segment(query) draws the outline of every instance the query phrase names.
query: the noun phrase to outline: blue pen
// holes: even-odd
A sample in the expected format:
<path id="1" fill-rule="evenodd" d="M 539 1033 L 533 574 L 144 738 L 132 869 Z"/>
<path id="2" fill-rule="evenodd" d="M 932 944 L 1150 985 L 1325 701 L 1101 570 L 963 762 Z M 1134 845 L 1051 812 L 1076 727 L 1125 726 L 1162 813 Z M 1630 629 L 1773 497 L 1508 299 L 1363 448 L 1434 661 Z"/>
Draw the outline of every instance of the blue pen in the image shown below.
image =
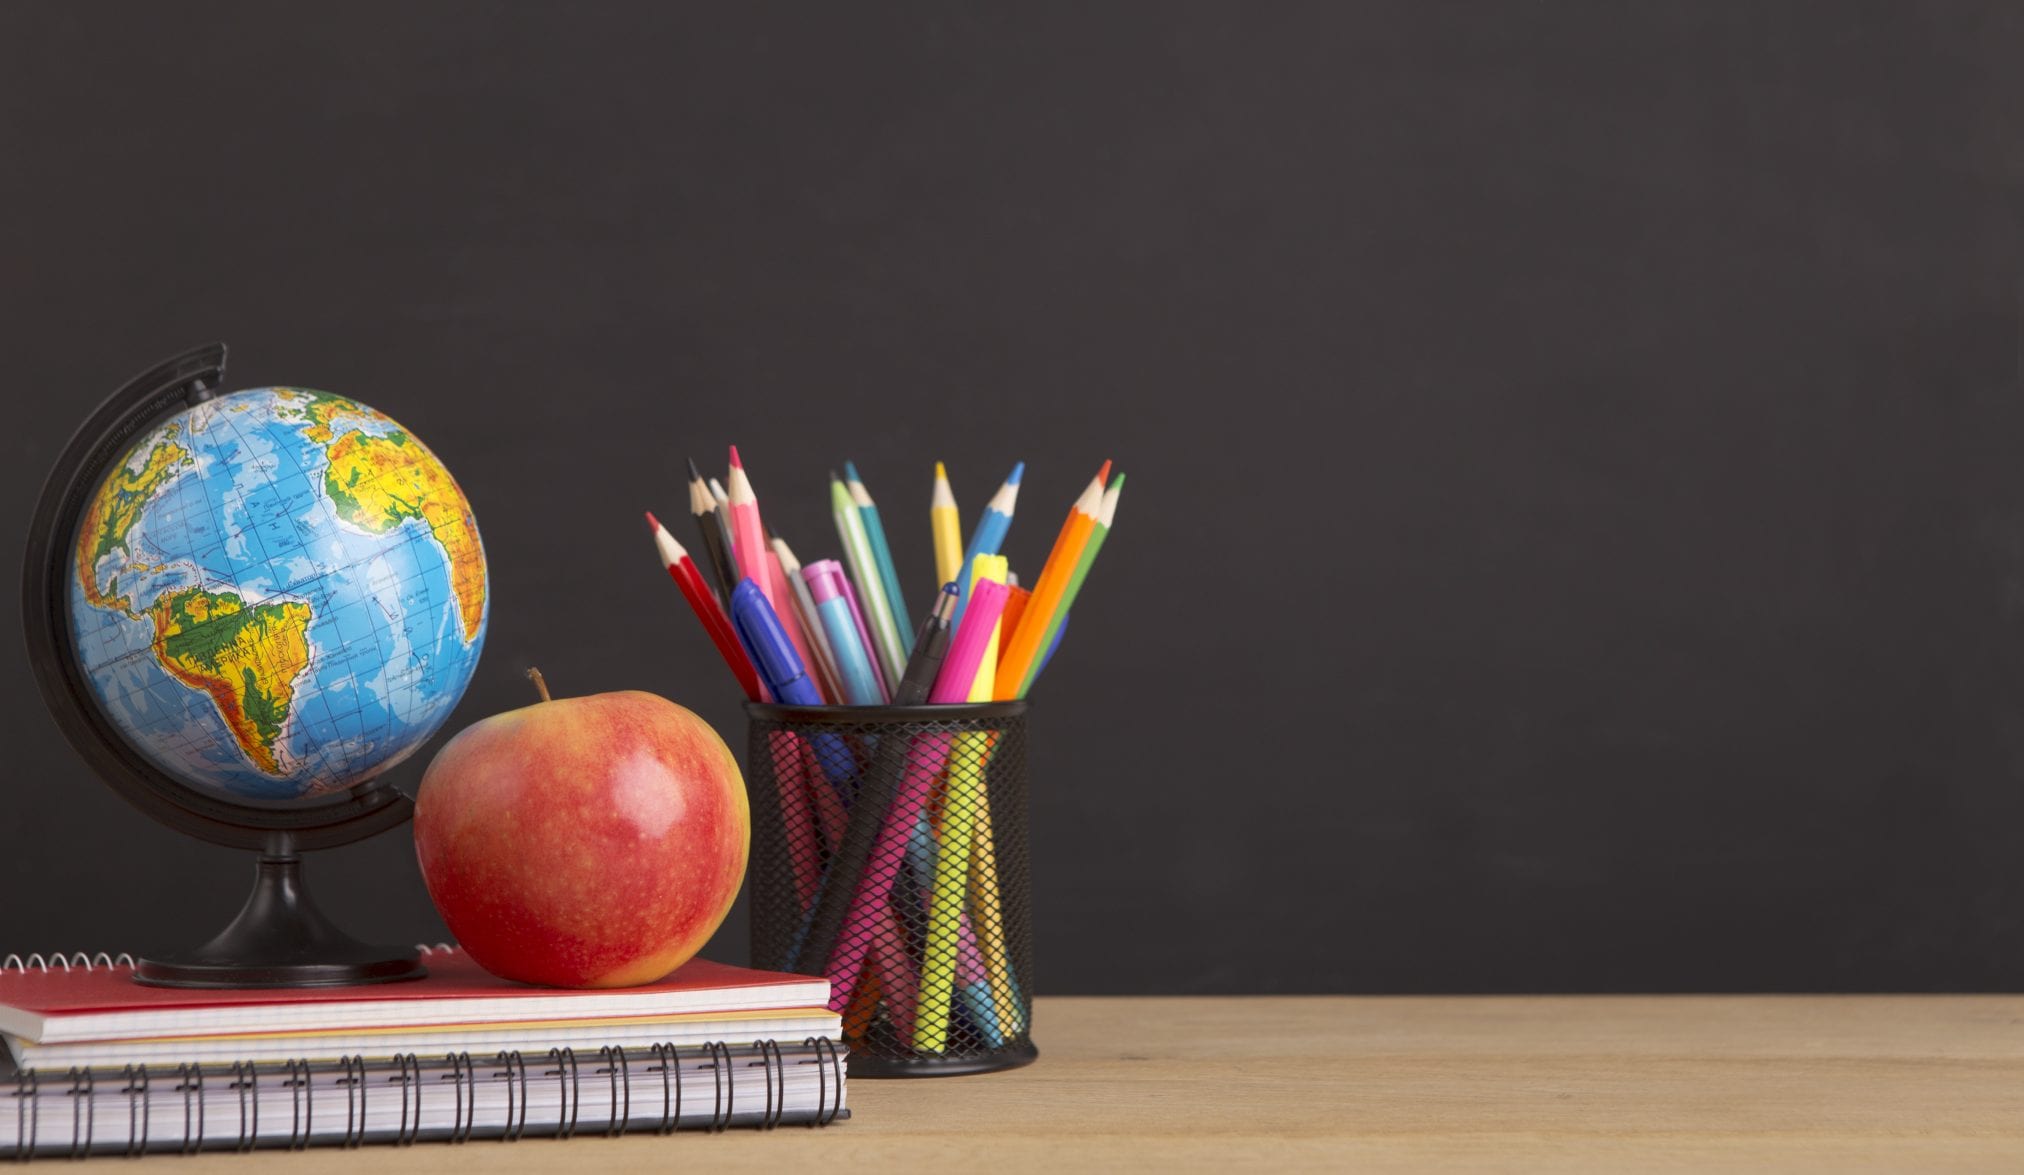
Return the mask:
<path id="1" fill-rule="evenodd" d="M 818 707 L 824 703 L 777 615 L 755 582 L 749 577 L 741 581 L 733 593 L 731 617 L 740 639 L 752 653 L 763 679 L 780 704 Z M 841 736 L 834 734 L 815 734 L 809 737 L 830 783 L 839 787 L 849 783 L 855 771 L 851 757 Z"/>
<path id="2" fill-rule="evenodd" d="M 1013 517 L 1019 485 L 1023 475 L 1024 461 L 1017 463 L 1004 483 L 987 504 L 979 519 L 966 549 L 960 573 L 955 581 L 958 587 L 959 597 L 953 623 L 959 623 L 966 606 L 974 559 L 979 555 L 998 555 Z"/>

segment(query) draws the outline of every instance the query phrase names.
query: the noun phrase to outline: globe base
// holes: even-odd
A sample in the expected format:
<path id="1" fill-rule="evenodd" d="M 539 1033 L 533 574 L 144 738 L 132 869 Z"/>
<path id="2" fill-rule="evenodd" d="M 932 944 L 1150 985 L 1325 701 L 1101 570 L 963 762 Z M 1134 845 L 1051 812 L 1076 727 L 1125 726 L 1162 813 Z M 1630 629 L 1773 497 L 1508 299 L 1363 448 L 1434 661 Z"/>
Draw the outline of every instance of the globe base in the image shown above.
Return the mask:
<path id="1" fill-rule="evenodd" d="M 414 949 L 364 943 L 343 932 L 312 903 L 303 887 L 301 855 L 284 849 L 263 854 L 257 859 L 254 887 L 243 909 L 227 928 L 208 942 L 189 951 L 140 959 L 133 977 L 145 985 L 184 988 L 280 988 L 333 986 L 391 982 L 423 978 L 427 974 Z"/>

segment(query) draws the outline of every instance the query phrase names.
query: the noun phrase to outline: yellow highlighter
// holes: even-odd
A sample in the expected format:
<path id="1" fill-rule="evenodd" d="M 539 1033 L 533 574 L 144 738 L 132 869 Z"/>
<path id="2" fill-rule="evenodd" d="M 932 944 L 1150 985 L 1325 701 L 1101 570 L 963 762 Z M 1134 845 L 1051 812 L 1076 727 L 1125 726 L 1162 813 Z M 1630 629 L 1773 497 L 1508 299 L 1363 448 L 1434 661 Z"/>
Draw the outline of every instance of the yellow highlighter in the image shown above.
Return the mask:
<path id="1" fill-rule="evenodd" d="M 995 1011 L 995 1028 L 1002 1038 L 1012 1038 L 1023 1030 L 1006 940 L 998 882 L 991 814 L 985 788 L 977 787 L 970 867 L 971 915 L 990 988 L 990 995 Z M 990 639 L 969 697 L 971 702 L 991 701 L 993 694 L 1001 638 L 1007 626 L 1002 618 Z M 975 774 L 981 779 L 989 757 L 992 736 L 972 735 L 955 748 L 955 761 L 963 766 L 970 750 L 977 749 Z M 972 581 L 987 578 L 1006 583 L 1011 578 L 1006 557 L 978 557 L 979 574 Z M 982 744 L 980 748 L 971 748 L 970 742 Z"/>
<path id="2" fill-rule="evenodd" d="M 946 790 L 933 883 L 930 892 L 926 960 L 956 960 L 976 834 L 979 825 L 988 827 L 988 798 L 983 783 L 994 736 L 986 733 L 968 732 L 955 735 L 946 780 Z M 956 967 L 951 964 L 924 967 L 916 1010 L 914 1046 L 918 1052 L 939 1053 L 947 1048 Z M 991 963 L 986 936 L 996 932 L 999 958 L 1004 958 L 1002 918 L 994 906 L 985 916 L 973 919 L 979 938 L 978 949 L 985 959 L 993 1010 L 1002 1006 L 998 994 L 1004 983 Z M 989 702 L 995 681 L 1000 632 L 994 627 L 969 692 L 970 702 Z M 1006 557 L 980 555 L 974 560 L 971 587 L 985 579 L 1003 584 L 1007 569 Z"/>

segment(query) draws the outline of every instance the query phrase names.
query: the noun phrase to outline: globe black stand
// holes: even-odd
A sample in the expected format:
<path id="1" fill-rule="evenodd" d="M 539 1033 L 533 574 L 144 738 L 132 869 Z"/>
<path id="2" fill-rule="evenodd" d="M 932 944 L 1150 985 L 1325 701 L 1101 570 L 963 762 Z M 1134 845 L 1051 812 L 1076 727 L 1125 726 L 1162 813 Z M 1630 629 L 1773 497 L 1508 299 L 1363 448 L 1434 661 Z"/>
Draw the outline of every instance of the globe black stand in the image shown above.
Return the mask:
<path id="1" fill-rule="evenodd" d="M 413 952 L 359 942 L 334 925 L 312 902 L 302 884 L 302 859 L 284 835 L 256 859 L 254 888 L 237 918 L 209 942 L 188 951 L 140 959 L 134 972 L 138 982 L 159 986 L 219 988 L 318 986 L 393 981 L 420 977 L 425 973 Z"/>
<path id="2" fill-rule="evenodd" d="M 22 594 L 28 654 L 45 701 L 69 741 L 105 781 L 139 809 L 172 828 L 211 842 L 258 852 L 253 891 L 234 922 L 201 947 L 142 959 L 134 975 L 140 983 L 180 987 L 296 987 L 383 982 L 419 978 L 426 973 L 412 948 L 365 944 L 342 932 L 313 905 L 303 887 L 301 851 L 349 844 L 409 820 L 413 802 L 383 781 L 370 781 L 331 803 L 285 808 L 236 803 L 187 787 L 142 755 L 101 712 L 73 648 L 68 600 L 71 554 L 85 503 L 136 436 L 163 419 L 215 394 L 224 373 L 225 346 L 215 343 L 175 357 L 136 377 L 98 408 L 66 446 L 51 472 L 31 523 Z"/>

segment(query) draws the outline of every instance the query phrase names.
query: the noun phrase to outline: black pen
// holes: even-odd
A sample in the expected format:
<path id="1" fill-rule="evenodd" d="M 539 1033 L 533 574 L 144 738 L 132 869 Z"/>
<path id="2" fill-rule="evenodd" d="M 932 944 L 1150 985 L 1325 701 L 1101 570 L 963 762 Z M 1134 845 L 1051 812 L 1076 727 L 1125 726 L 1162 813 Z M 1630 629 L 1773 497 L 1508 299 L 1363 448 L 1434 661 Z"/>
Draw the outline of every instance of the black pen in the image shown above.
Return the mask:
<path id="1" fill-rule="evenodd" d="M 952 626 L 950 622 L 959 596 L 955 584 L 944 586 L 929 614 L 919 628 L 911 655 L 906 664 L 900 681 L 893 692 L 890 704 L 904 706 L 924 703 L 945 658 L 952 636 Z"/>

